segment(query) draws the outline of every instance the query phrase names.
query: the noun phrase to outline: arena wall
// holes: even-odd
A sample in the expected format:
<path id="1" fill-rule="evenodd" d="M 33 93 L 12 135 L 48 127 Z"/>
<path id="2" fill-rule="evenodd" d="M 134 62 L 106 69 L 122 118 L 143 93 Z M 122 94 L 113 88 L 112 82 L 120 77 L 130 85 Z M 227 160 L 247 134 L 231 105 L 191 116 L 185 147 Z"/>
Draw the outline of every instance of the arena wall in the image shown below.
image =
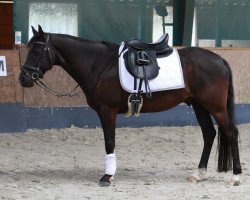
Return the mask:
<path id="1" fill-rule="evenodd" d="M 210 50 L 220 55 L 227 60 L 230 65 L 231 69 L 232 69 L 234 86 L 235 92 L 235 102 L 238 104 L 250 103 L 250 49 L 248 48 L 243 48 L 245 49 L 239 48 L 215 48 Z"/>
<path id="2" fill-rule="evenodd" d="M 4 77 L 0 77 L 0 128 L 0 132 L 24 131 L 30 128 L 63 128 L 73 125 L 81 127 L 93 127 L 100 126 L 99 119 L 93 110 L 88 107 L 84 94 L 81 92 L 77 95 L 73 97 L 56 97 L 36 86 L 32 88 L 22 88 L 18 82 L 18 78 L 20 71 L 20 67 L 26 59 L 27 51 L 25 47 L 22 47 L 17 50 L 0 50 L 0 55 L 6 57 L 8 76 Z M 250 122 L 249 112 L 250 108 L 250 49 L 237 49 L 231 48 L 227 49 L 219 48 L 213 48 L 212 51 L 220 55 L 228 61 L 231 67 L 233 73 L 235 93 L 235 99 L 238 119 L 240 119 L 240 123 L 246 123 Z M 136 127 L 140 126 L 171 125 L 180 125 L 197 124 L 192 108 L 188 108 L 184 104 L 165 112 L 154 114 L 144 114 L 138 119 L 132 118 L 126 119 L 121 116 L 117 119 L 118 126 L 127 126 Z M 66 93 L 72 90 L 77 84 L 63 69 L 58 66 L 54 66 L 54 68 L 45 75 L 44 81 L 48 86 L 57 91 L 62 93 Z M 81 91 L 78 87 L 77 91 Z"/>

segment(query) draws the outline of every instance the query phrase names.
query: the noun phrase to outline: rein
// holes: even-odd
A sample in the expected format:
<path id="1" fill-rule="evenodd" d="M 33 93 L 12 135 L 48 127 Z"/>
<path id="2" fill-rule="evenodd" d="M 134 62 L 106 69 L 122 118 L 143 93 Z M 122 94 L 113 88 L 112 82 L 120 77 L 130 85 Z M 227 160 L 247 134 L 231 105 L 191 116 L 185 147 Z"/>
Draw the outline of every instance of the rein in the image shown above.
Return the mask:
<path id="1" fill-rule="evenodd" d="M 64 94 L 55 91 L 48 87 L 45 83 L 40 80 L 43 76 L 43 74 L 41 70 L 40 69 L 40 64 L 42 59 L 44 58 L 45 52 L 48 52 L 51 68 L 52 66 L 52 58 L 50 48 L 48 45 L 50 39 L 50 35 L 48 34 L 46 41 L 47 42 L 35 42 L 35 44 L 39 44 L 44 46 L 43 52 L 39 58 L 36 66 L 33 66 L 25 64 L 20 68 L 25 72 L 25 74 L 28 76 L 33 80 L 36 85 L 42 88 L 47 92 L 48 92 L 53 95 L 58 97 L 62 97 L 67 96 L 72 97 L 78 95 L 82 91 L 76 92 L 75 93 L 76 89 L 81 85 L 77 84 L 70 92 L 66 93 L 62 93 Z M 31 71 L 32 73 L 30 74 L 29 72 Z"/>
<path id="2" fill-rule="evenodd" d="M 35 81 L 35 84 L 43 89 L 47 92 L 48 92 L 53 95 L 58 97 L 62 97 L 67 96 L 72 97 L 77 95 L 81 93 L 81 91 L 77 92 L 75 92 L 76 90 L 79 86 L 79 84 L 76 85 L 70 92 L 63 94 L 55 91 L 51 89 L 45 84 L 42 81 L 38 79 L 38 80 Z"/>

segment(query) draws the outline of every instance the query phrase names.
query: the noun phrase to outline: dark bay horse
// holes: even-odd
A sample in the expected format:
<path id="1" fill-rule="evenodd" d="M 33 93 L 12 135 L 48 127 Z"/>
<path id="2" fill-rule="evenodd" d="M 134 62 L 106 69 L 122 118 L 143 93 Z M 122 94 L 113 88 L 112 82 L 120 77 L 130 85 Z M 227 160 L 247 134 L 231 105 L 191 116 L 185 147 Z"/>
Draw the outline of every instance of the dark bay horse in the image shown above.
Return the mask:
<path id="1" fill-rule="evenodd" d="M 55 65 L 59 65 L 78 83 L 85 94 L 88 105 L 96 111 L 100 119 L 104 134 L 106 155 L 105 160 L 105 175 L 101 178 L 100 183 L 103 187 L 110 184 L 116 171 L 115 140 L 116 114 L 125 113 L 128 108 L 127 101 L 129 94 L 120 86 L 118 67 L 118 53 L 119 45 L 105 42 L 87 40 L 63 34 L 59 34 L 45 33 L 40 26 L 37 32 L 32 26 L 34 36 L 27 45 L 29 50 L 25 64 L 21 67 L 21 71 L 19 79 L 20 83 L 23 87 L 32 87 L 36 81 L 43 77 L 44 73 L 49 70 Z M 239 176 L 242 171 L 239 157 L 238 142 L 238 132 L 235 121 L 234 114 L 234 93 L 232 79 L 232 74 L 228 63 L 218 55 L 212 52 L 201 48 L 193 47 L 178 49 L 183 70 L 185 84 L 185 88 L 166 91 L 155 92 L 150 100 L 143 95 L 144 100 L 141 113 L 163 111 L 171 108 L 183 102 L 193 106 L 197 119 L 203 133 L 204 145 L 203 150 L 197 172 L 192 175 L 190 180 L 195 182 L 203 179 L 206 171 L 211 149 L 216 135 L 216 131 L 212 121 L 212 116 L 218 124 L 218 172 L 227 172 L 233 168 L 233 174 L 229 184 L 236 185 L 240 184 Z"/>

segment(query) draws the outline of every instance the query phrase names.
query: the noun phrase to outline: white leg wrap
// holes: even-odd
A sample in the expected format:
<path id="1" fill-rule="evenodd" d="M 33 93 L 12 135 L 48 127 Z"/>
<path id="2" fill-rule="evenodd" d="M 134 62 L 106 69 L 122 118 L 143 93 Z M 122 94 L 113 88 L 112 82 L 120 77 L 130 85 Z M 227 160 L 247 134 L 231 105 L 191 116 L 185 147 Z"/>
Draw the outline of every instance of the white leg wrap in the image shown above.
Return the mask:
<path id="1" fill-rule="evenodd" d="M 206 175 L 206 169 L 199 169 L 194 173 L 193 173 L 189 179 L 190 182 L 198 182 L 204 180 Z"/>
<path id="2" fill-rule="evenodd" d="M 113 176 L 115 174 L 116 170 L 116 158 L 115 154 L 109 154 L 105 156 L 105 174 L 111 175 Z"/>

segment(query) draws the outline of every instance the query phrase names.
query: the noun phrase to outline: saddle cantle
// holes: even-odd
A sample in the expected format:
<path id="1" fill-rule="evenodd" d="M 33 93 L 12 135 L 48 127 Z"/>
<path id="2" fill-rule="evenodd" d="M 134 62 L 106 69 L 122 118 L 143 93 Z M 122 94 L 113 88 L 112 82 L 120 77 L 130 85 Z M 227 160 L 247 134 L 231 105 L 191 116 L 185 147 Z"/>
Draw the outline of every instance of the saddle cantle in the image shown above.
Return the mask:
<path id="1" fill-rule="evenodd" d="M 132 105 L 132 114 L 138 114 L 139 103 L 142 102 L 141 92 L 142 82 L 144 82 L 147 96 L 150 99 L 152 96 L 150 88 L 148 81 L 157 77 L 158 76 L 160 67 L 159 67 L 157 62 L 157 58 L 166 56 L 170 55 L 174 50 L 168 46 L 168 34 L 164 34 L 157 42 L 153 43 L 146 43 L 140 40 L 136 39 L 132 39 L 126 42 L 122 52 L 124 51 L 123 57 L 124 59 L 125 65 L 128 71 L 134 78 L 134 91 L 138 92 L 130 95 L 129 100 Z M 137 88 L 137 79 L 139 79 L 139 85 Z"/>

